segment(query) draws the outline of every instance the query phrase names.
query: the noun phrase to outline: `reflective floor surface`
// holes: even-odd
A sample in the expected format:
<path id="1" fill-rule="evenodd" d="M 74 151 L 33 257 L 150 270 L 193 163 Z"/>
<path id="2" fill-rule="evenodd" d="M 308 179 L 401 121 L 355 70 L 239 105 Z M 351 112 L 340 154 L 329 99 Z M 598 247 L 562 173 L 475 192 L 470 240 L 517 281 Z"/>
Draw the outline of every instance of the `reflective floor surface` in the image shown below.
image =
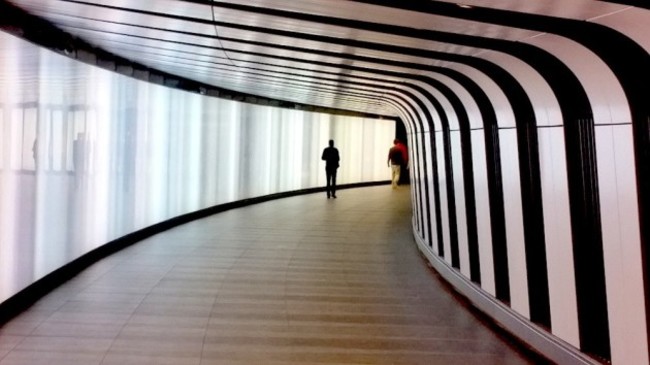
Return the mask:
<path id="1" fill-rule="evenodd" d="M 29 310 L 0 329 L 0 364 L 123 364 L 172 364 L 176 365 L 239 364 L 450 364 L 513 365 L 536 363 L 469 311 L 438 278 L 418 252 L 412 236 L 409 187 L 394 190 L 386 186 L 338 191 L 338 199 L 327 199 L 325 193 L 287 198 L 229 211 L 164 232 L 99 262 L 37 303 Z"/>

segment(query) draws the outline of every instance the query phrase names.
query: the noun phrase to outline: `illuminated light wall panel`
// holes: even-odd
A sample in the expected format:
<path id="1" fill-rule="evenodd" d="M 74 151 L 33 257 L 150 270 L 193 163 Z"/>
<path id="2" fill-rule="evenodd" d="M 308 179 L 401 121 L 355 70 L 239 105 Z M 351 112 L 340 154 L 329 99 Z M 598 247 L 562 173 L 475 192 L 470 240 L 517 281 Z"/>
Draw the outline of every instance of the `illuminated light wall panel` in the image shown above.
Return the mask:
<path id="1" fill-rule="evenodd" d="M 281 192 L 324 186 L 325 174 L 321 153 L 331 138 L 342 155 L 338 176 L 338 184 L 389 180 L 391 171 L 386 168 L 386 154 L 395 136 L 395 122 L 329 115 L 241 103 L 194 94 L 136 80 L 72 60 L 0 32 L 0 200 L 0 303 L 45 275 L 99 246 L 134 231 L 179 215 L 226 202 Z"/>

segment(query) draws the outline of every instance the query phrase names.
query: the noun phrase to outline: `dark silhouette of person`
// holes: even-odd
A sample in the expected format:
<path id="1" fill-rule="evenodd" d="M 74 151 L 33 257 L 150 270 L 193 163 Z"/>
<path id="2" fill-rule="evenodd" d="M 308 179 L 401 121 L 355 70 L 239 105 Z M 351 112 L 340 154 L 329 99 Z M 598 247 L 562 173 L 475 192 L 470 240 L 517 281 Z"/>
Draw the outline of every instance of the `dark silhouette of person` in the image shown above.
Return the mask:
<path id="1" fill-rule="evenodd" d="M 336 198 L 336 177 L 340 159 L 339 155 L 339 151 L 334 146 L 334 141 L 329 139 L 329 147 L 324 148 L 322 155 L 322 160 L 326 161 L 326 167 L 325 165 L 327 183 L 326 184 L 327 198 Z"/>

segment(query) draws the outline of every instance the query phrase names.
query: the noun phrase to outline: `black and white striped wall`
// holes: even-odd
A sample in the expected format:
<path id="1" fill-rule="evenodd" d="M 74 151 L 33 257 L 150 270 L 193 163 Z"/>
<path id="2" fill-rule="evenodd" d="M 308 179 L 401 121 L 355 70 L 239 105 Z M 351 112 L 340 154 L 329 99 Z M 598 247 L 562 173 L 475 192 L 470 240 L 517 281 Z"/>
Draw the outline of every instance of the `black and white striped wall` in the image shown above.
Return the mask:
<path id="1" fill-rule="evenodd" d="M 412 84 L 412 96 L 416 101 L 402 103 L 402 118 L 408 127 L 413 166 L 414 231 L 421 247 L 439 271 L 479 307 L 559 362 L 588 363 L 595 360 L 617 364 L 648 364 L 648 272 L 647 268 L 649 169 L 648 119 L 650 106 L 649 61 L 648 50 L 625 35 L 597 24 L 503 13 L 499 21 L 504 24 L 525 22 L 529 27 L 545 33 L 521 43 L 484 40 L 487 51 L 472 62 L 459 62 L 447 68 L 460 74 L 444 75 L 422 72 Z M 586 357 L 572 354 L 572 348 L 579 349 Z M 457 36 L 459 43 L 477 41 Z"/>

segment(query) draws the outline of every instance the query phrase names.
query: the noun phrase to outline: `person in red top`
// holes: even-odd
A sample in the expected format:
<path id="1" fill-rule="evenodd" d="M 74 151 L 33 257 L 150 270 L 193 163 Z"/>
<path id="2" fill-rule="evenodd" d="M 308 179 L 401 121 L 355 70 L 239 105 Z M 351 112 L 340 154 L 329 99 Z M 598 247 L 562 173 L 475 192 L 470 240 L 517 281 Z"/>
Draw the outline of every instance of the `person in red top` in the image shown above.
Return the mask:
<path id="1" fill-rule="evenodd" d="M 392 188 L 395 189 L 398 187 L 401 173 L 402 166 L 407 167 L 408 161 L 408 153 L 405 145 L 403 145 L 399 139 L 394 139 L 394 146 L 390 148 L 388 155 L 387 163 L 390 168 L 391 166 L 392 174 L 391 180 L 392 184 Z"/>
<path id="2" fill-rule="evenodd" d="M 400 150 L 402 152 L 403 164 L 402 166 L 408 169 L 408 161 L 409 161 L 407 148 L 405 144 L 404 144 L 398 139 L 396 139 L 397 143 L 396 145 Z"/>

